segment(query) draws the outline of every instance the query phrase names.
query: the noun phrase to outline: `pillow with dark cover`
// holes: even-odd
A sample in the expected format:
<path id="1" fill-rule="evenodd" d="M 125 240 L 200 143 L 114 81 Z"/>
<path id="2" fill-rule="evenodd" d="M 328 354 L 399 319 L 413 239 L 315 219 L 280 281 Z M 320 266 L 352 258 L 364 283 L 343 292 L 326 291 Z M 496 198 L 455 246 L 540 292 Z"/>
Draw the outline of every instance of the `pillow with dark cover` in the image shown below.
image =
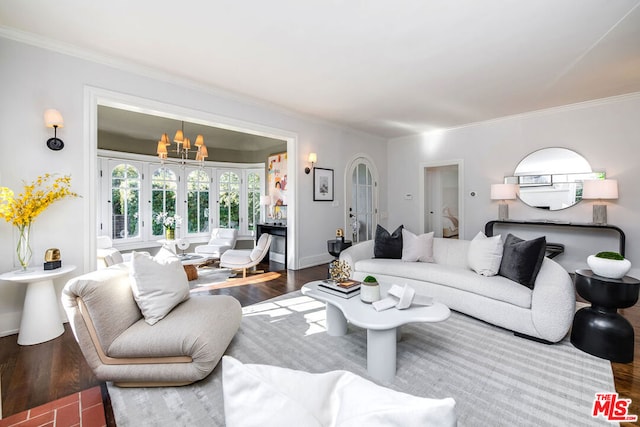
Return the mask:
<path id="1" fill-rule="evenodd" d="M 544 236 L 534 239 L 526 241 L 510 234 L 508 234 L 504 244 L 503 256 L 498 274 L 508 278 L 533 290 L 535 281 L 542 264 L 545 255 L 546 243 L 546 239 Z"/>
<path id="2" fill-rule="evenodd" d="M 377 225 L 374 243 L 374 257 L 379 258 L 402 259 L 402 252 L 403 244 L 402 233 L 403 225 L 400 225 L 391 235 L 386 229 L 379 225 Z"/>

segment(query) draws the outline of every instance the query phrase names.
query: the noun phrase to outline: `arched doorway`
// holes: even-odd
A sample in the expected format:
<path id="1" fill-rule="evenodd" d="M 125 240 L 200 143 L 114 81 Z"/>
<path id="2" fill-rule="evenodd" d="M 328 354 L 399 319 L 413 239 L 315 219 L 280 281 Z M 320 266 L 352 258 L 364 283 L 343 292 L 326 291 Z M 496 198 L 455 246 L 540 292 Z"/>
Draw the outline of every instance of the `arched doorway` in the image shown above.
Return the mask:
<path id="1" fill-rule="evenodd" d="M 376 227 L 378 223 L 378 172 L 372 160 L 367 155 L 357 155 L 348 165 L 345 171 L 345 205 L 346 209 L 345 224 L 345 231 L 347 236 L 350 236 L 354 243 L 373 239 Z"/>

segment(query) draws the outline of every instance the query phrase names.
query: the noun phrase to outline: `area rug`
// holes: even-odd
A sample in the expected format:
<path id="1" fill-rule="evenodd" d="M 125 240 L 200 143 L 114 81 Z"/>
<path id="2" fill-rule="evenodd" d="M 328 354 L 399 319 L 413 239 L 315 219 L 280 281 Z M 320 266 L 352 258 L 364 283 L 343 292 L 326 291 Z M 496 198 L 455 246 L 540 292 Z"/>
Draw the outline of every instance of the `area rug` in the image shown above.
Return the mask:
<path id="1" fill-rule="evenodd" d="M 577 350 L 566 340 L 554 345 L 546 345 L 516 337 L 512 333 L 453 311 L 449 320 L 440 323 L 407 325 L 402 328 L 402 340 L 398 342 L 397 373 L 395 380 L 381 385 L 418 396 L 434 398 L 454 397 L 459 426 L 567 426 L 612 425 L 600 418 L 596 419 L 591 416 L 595 393 L 615 391 L 610 363 Z M 341 337 L 330 337 L 325 332 L 325 312 L 323 304 L 295 292 L 244 309 L 243 324 L 226 352 L 245 363 L 261 363 L 314 372 L 344 369 L 370 379 L 366 370 L 366 331 L 350 325 L 348 335 Z M 125 389 L 108 385 L 117 426 L 224 426 L 221 374 L 220 364 L 212 374 L 202 381 L 185 387 Z"/>

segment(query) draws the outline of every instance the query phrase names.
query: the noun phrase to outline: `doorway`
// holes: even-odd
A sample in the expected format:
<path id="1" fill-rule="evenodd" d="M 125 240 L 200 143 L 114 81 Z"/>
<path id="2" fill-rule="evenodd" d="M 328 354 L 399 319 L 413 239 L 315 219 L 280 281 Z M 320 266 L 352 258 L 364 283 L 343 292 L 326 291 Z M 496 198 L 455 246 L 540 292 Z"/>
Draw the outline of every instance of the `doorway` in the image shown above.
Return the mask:
<path id="1" fill-rule="evenodd" d="M 462 160 L 432 164 L 421 165 L 423 189 L 422 194 L 423 199 L 422 208 L 423 232 L 434 232 L 435 237 L 451 238 L 458 239 L 462 234 L 463 222 L 461 216 L 463 211 L 462 206 Z"/>
<path id="2" fill-rule="evenodd" d="M 350 162 L 345 171 L 345 205 L 347 209 L 346 214 L 346 235 L 351 237 L 354 244 L 359 242 L 373 239 L 376 227 L 378 223 L 378 173 L 371 159 L 364 155 L 358 155 Z"/>

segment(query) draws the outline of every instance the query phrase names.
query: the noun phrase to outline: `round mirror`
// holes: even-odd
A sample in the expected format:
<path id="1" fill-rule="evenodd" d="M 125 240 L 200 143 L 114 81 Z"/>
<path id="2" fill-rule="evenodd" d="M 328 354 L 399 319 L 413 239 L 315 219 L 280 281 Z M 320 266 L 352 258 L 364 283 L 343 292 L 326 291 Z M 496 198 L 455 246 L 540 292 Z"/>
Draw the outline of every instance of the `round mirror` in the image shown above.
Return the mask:
<path id="1" fill-rule="evenodd" d="M 519 199 L 529 206 L 547 210 L 560 210 L 573 206 L 582 199 L 582 188 L 584 180 L 593 179 L 604 179 L 604 173 L 593 172 L 589 163 L 583 156 L 571 150 L 563 148 L 546 148 L 534 152 L 525 157 L 517 166 L 514 172 L 514 176 L 505 178 L 505 183 L 519 184 Z"/>

